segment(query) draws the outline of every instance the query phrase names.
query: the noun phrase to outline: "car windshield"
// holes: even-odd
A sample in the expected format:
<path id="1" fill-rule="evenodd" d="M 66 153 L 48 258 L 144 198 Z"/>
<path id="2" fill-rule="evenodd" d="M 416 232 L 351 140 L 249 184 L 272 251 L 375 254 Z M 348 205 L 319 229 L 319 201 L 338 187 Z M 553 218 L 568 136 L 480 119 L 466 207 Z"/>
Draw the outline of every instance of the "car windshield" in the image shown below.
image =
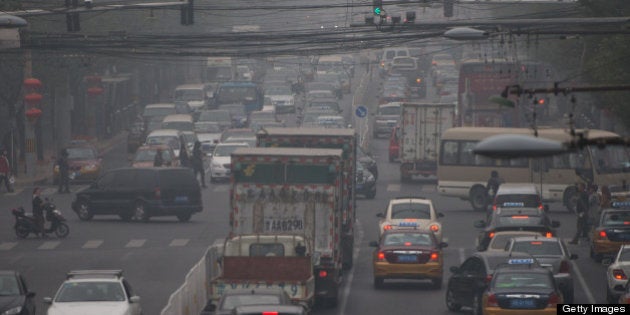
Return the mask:
<path id="1" fill-rule="evenodd" d="M 393 106 L 389 107 L 383 107 L 379 108 L 379 115 L 399 115 L 401 110 L 401 107 L 397 106 Z"/>
<path id="2" fill-rule="evenodd" d="M 96 154 L 94 150 L 90 148 L 68 148 L 67 151 L 69 155 L 68 154 L 68 159 L 79 160 L 97 159 L 96 158 Z"/>
<path id="3" fill-rule="evenodd" d="M 163 122 L 161 126 L 163 130 L 164 129 L 173 129 L 183 131 L 191 131 L 195 128 L 194 127 L 193 123 L 189 121 L 173 121 L 169 122 Z"/>
<path id="4" fill-rule="evenodd" d="M 626 212 L 627 211 L 614 211 L 616 212 L 606 213 L 604 216 L 602 221 L 602 225 L 607 226 L 630 226 L 630 211 Z"/>
<path id="5" fill-rule="evenodd" d="M 429 234 L 413 233 L 390 233 L 385 235 L 383 242 L 384 246 L 395 246 L 399 245 L 403 246 L 434 246 L 433 241 Z"/>
<path id="6" fill-rule="evenodd" d="M 149 148 L 151 149 L 141 149 L 137 151 L 135 156 L 134 159 L 135 162 L 145 162 L 154 161 L 155 156 L 157 152 L 157 149 Z M 164 161 L 171 161 L 173 158 L 170 151 L 168 150 L 162 150 L 162 156 Z"/>
<path id="7" fill-rule="evenodd" d="M 216 147 L 214 152 L 213 155 L 215 157 L 230 156 L 237 148 L 242 147 L 246 147 L 248 146 L 240 145 L 220 145 Z"/>
<path id="8" fill-rule="evenodd" d="M 496 288 L 542 288 L 553 289 L 554 287 L 550 277 L 543 273 L 533 273 L 511 272 L 503 272 L 495 275 L 493 285 Z"/>
<path id="9" fill-rule="evenodd" d="M 265 89 L 265 95 L 292 95 L 292 92 L 290 87 L 282 86 L 272 86 Z"/>
<path id="10" fill-rule="evenodd" d="M 251 130 L 228 130 L 223 132 L 221 136 L 221 140 L 222 142 L 231 137 L 234 138 L 238 138 L 251 137 L 255 138 L 256 134 Z"/>
<path id="11" fill-rule="evenodd" d="M 490 245 L 488 246 L 492 249 L 500 250 L 504 250 L 508 242 L 511 238 L 516 237 L 519 235 L 517 234 L 496 234 L 492 239 Z"/>
<path id="12" fill-rule="evenodd" d="M 194 127 L 194 131 L 198 133 L 220 133 L 221 131 L 221 126 L 214 122 L 197 122 Z"/>
<path id="13" fill-rule="evenodd" d="M 181 144 L 178 137 L 174 136 L 150 136 L 152 137 L 148 137 L 146 142 L 150 145 L 155 144 L 165 144 L 175 149 L 179 149 L 181 145 Z"/>
<path id="14" fill-rule="evenodd" d="M 18 284 L 17 279 L 15 275 L 0 275 L 0 296 L 9 296 L 20 295 L 20 290 Z"/>
<path id="15" fill-rule="evenodd" d="M 392 209 L 391 216 L 392 219 L 403 219 L 407 218 L 412 219 L 431 219 L 430 207 L 428 204 L 418 203 L 401 203 L 392 205 Z"/>
<path id="16" fill-rule="evenodd" d="M 111 282 L 100 281 L 96 282 L 67 282 L 62 285 L 55 299 L 55 302 L 80 302 L 113 301 L 125 301 L 125 294 L 121 284 L 117 282 Z"/>
<path id="17" fill-rule="evenodd" d="M 529 253 L 533 256 L 563 256 L 562 250 L 558 242 L 542 241 L 538 241 L 534 240 L 532 241 L 516 241 L 512 247 L 512 251 L 523 252 Z"/>
<path id="18" fill-rule="evenodd" d="M 204 99 L 203 90 L 199 89 L 183 89 L 179 90 L 175 90 L 175 100 L 190 101 L 198 100 L 202 100 Z"/>
<path id="19" fill-rule="evenodd" d="M 246 110 L 244 105 L 240 104 L 233 104 L 229 105 L 224 105 L 220 106 L 221 109 L 229 111 L 230 114 L 235 117 L 240 116 L 246 116 Z"/>
<path id="20" fill-rule="evenodd" d="M 157 107 L 153 108 L 149 107 L 145 108 L 143 115 L 145 117 L 151 117 L 158 116 L 162 117 L 176 113 L 176 110 L 174 106 L 170 107 Z"/>
<path id="21" fill-rule="evenodd" d="M 218 110 L 216 111 L 202 111 L 198 119 L 198 121 L 206 121 L 217 122 L 224 121 L 229 122 L 231 121 L 230 112 L 227 110 Z"/>
<path id="22" fill-rule="evenodd" d="M 280 297 L 273 295 L 250 294 L 252 295 L 227 295 L 223 301 L 220 310 L 231 310 L 237 306 L 248 305 L 257 305 L 261 304 L 272 305 L 281 304 Z"/>
<path id="23" fill-rule="evenodd" d="M 245 101 L 251 101 L 255 100 L 257 92 L 255 86 L 221 86 L 218 92 L 218 96 L 217 96 L 219 103 L 225 103 Z"/>
<path id="24" fill-rule="evenodd" d="M 506 216 L 498 216 L 496 224 L 498 226 L 532 226 L 541 225 L 543 221 L 542 217 L 538 216 L 522 215 L 510 215 Z"/>

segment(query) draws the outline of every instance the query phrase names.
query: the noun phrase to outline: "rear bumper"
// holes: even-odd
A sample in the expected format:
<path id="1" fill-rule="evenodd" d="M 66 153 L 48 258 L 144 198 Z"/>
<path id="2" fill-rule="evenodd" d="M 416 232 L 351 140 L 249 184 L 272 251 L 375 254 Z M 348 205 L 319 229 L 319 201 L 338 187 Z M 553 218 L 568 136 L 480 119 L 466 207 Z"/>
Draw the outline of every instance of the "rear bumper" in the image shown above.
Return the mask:
<path id="1" fill-rule="evenodd" d="M 374 277 L 377 277 L 391 279 L 440 279 L 443 275 L 443 266 L 436 262 L 431 262 L 423 264 L 394 264 L 386 262 L 375 262 L 373 266 L 374 273 Z"/>
<path id="2" fill-rule="evenodd" d="M 499 315 L 512 314 L 516 315 L 529 314 L 554 315 L 557 314 L 557 307 L 550 308 L 540 309 L 529 309 L 525 310 L 521 309 L 503 309 L 499 307 L 487 307 L 483 309 L 483 315 Z"/>

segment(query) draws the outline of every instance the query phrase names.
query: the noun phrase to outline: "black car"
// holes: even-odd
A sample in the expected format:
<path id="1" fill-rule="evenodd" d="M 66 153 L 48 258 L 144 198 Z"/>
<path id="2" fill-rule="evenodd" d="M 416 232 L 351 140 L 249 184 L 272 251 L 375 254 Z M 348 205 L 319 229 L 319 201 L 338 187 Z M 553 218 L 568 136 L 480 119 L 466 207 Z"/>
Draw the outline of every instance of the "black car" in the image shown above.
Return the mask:
<path id="1" fill-rule="evenodd" d="M 161 168 L 121 168 L 111 170 L 105 173 L 87 189 L 78 193 L 72 204 L 72 208 L 81 220 L 90 220 L 95 215 L 119 215 L 122 220 L 129 220 L 148 221 L 150 217 L 159 216 L 175 216 L 182 222 L 189 220 L 193 213 L 202 211 L 203 208 L 199 184 L 190 168 Z"/>
<path id="2" fill-rule="evenodd" d="M 36 309 L 34 299 L 35 293 L 28 290 L 27 285 L 23 277 L 19 272 L 10 270 L 0 270 L 0 314 L 31 315 L 36 315 Z"/>
<path id="3" fill-rule="evenodd" d="M 356 181 L 356 185 L 355 190 L 357 194 L 365 196 L 368 199 L 373 199 L 376 194 L 376 179 L 370 171 L 366 169 L 360 163 L 357 164 Z"/>
<path id="4" fill-rule="evenodd" d="M 529 259 L 533 257 L 527 253 L 513 252 L 514 253 L 504 252 L 491 251 L 487 252 L 479 252 L 475 253 L 466 259 L 459 267 L 455 266 L 449 267 L 452 274 L 448 281 L 446 293 L 446 305 L 449 310 L 454 311 L 458 311 L 463 307 L 471 307 L 473 310 L 473 314 L 481 314 L 481 298 L 483 293 L 492 279 L 495 269 L 499 266 L 508 262 L 509 259 Z"/>
<path id="5" fill-rule="evenodd" d="M 477 221 L 473 224 L 477 228 L 483 228 L 477 239 L 477 250 L 482 251 L 486 250 L 492 237 L 499 231 L 534 231 L 539 232 L 543 235 L 549 237 L 556 236 L 555 228 L 560 226 L 560 222 L 550 220 L 546 213 L 536 208 L 504 208 L 493 212 L 489 223 L 483 220 Z"/>

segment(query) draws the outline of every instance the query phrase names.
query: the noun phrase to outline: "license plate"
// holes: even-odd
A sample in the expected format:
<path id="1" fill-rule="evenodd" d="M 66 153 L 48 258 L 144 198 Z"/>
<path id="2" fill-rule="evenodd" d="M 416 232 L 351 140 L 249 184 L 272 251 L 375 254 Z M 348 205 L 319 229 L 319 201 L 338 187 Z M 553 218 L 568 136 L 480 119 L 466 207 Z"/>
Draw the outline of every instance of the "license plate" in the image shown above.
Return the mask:
<path id="1" fill-rule="evenodd" d="M 188 197 L 186 196 L 178 196 L 175 198 L 175 202 L 178 203 L 183 203 L 188 202 Z"/>
<path id="2" fill-rule="evenodd" d="M 416 256 L 414 255 L 398 255 L 398 262 L 416 262 L 417 260 Z"/>
<path id="3" fill-rule="evenodd" d="M 510 302 L 510 308 L 534 308 L 535 306 L 535 301 L 532 299 L 511 299 Z"/>

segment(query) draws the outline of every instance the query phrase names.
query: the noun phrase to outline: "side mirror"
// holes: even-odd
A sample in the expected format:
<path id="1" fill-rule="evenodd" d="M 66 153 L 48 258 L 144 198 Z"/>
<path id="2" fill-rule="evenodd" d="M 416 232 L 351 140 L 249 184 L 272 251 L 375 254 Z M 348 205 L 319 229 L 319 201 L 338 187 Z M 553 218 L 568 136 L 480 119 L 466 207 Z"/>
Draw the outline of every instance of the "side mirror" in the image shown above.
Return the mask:
<path id="1" fill-rule="evenodd" d="M 377 212 L 376 217 L 381 218 L 385 218 L 385 215 L 382 213 L 378 213 Z"/>
<path id="2" fill-rule="evenodd" d="M 460 270 L 458 266 L 452 266 L 448 269 L 453 273 L 459 273 Z"/>
<path id="3" fill-rule="evenodd" d="M 439 245 L 440 248 L 444 248 L 448 247 L 448 243 L 446 242 L 441 242 Z"/>
<path id="4" fill-rule="evenodd" d="M 129 298 L 129 302 L 132 303 L 139 303 L 140 301 L 140 297 L 138 296 L 133 296 Z"/>
<path id="5" fill-rule="evenodd" d="M 440 218 L 444 217 L 444 214 L 440 212 L 438 214 L 437 212 L 437 217 Z"/>
<path id="6" fill-rule="evenodd" d="M 376 241 L 371 241 L 370 243 L 369 241 L 369 246 L 372 247 L 378 247 L 378 242 Z"/>
<path id="7" fill-rule="evenodd" d="M 578 259 L 578 255 L 576 254 L 571 254 L 570 256 L 570 260 L 574 260 Z"/>
<path id="8" fill-rule="evenodd" d="M 551 227 L 556 228 L 560 227 L 560 222 L 558 221 L 552 220 L 551 223 Z"/>
<path id="9" fill-rule="evenodd" d="M 43 303 L 48 304 L 52 304 L 52 298 L 50 297 L 44 297 L 43 299 Z"/>
<path id="10" fill-rule="evenodd" d="M 474 223 L 474 227 L 479 228 L 485 228 L 486 226 L 486 222 L 483 220 L 478 220 L 480 221 L 475 221 Z"/>

